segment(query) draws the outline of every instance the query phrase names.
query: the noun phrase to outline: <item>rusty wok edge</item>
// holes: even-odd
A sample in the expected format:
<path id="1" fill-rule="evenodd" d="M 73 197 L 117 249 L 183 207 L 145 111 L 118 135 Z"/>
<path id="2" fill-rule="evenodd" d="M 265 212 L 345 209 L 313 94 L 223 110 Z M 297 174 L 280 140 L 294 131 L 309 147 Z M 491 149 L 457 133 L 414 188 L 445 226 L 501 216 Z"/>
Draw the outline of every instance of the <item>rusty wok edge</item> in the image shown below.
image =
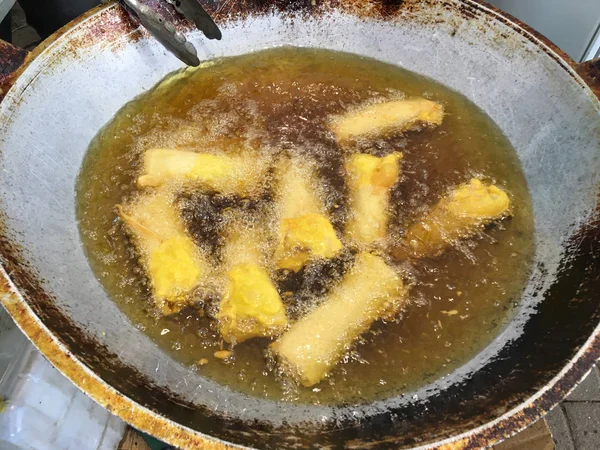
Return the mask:
<path id="1" fill-rule="evenodd" d="M 239 448 L 180 425 L 126 397 L 106 383 L 71 352 L 64 343 L 47 328 L 10 278 L 24 278 L 31 288 L 26 291 L 43 292 L 29 273 L 17 273 L 27 271 L 18 260 L 19 251 L 13 243 L 0 242 L 3 256 L 9 253 L 11 260 L 5 262 L 0 270 L 0 300 L 20 328 L 53 365 L 77 386 L 101 405 L 135 427 L 178 447 L 216 449 Z M 495 420 L 472 430 L 424 448 L 454 449 L 480 448 L 490 446 L 517 433 L 539 419 L 560 402 L 585 376 L 600 356 L 600 325 L 571 360 L 550 382 L 525 402 Z M 465 7 L 475 8 L 509 25 L 530 40 L 559 63 L 579 84 L 600 98 L 600 60 L 579 65 L 545 38 L 513 18 L 477 0 L 463 0 Z M 34 59 L 72 27 L 112 6 L 102 5 L 85 14 L 57 32 L 45 41 L 30 54 L 16 50 L 0 43 L 0 60 L 12 61 L 13 66 L 7 66 L 0 75 L 0 100 L 18 77 Z M 597 223 L 581 231 L 594 242 L 598 241 Z M 131 25 L 132 31 L 137 27 Z"/>

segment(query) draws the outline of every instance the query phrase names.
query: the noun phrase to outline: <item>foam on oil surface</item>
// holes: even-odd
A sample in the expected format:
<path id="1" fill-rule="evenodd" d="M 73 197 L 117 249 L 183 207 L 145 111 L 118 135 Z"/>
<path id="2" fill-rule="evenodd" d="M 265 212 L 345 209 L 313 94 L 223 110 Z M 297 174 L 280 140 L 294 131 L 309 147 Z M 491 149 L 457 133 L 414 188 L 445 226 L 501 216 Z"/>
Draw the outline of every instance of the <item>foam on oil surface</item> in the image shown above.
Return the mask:
<path id="1" fill-rule="evenodd" d="M 488 344 L 502 328 L 524 286 L 533 249 L 531 207 L 527 187 L 513 149 L 489 118 L 463 97 L 427 79 L 392 66 L 346 54 L 312 50 L 285 48 L 220 60 L 171 79 L 126 106 L 96 137 L 86 158 L 78 187 L 78 213 L 82 238 L 92 267 L 111 296 L 140 328 L 177 359 L 218 382 L 253 396 L 317 404 L 375 400 L 415 389 L 451 372 Z M 211 318 L 218 298 L 206 300 L 205 316 L 192 308 L 167 319 L 151 314 L 149 292 L 132 248 L 116 216 L 114 206 L 136 195 L 135 181 L 141 170 L 141 153 L 155 147 L 191 149 L 198 152 L 251 153 L 271 166 L 260 183 L 260 192 L 250 198 L 184 189 L 178 200 L 187 229 L 219 271 L 224 262 L 223 252 L 231 211 L 238 212 L 259 236 L 263 253 L 268 255 L 277 236 L 277 162 L 284 158 L 297 159 L 314 168 L 305 173 L 316 178 L 314 192 L 341 238 L 348 215 L 344 162 L 349 150 L 337 148 L 327 126 L 331 117 L 367 102 L 421 96 L 443 103 L 447 113 L 444 123 L 435 130 L 426 128 L 395 137 L 359 143 L 354 149 L 379 156 L 402 150 L 402 178 L 392 191 L 389 233 L 393 242 L 401 239 L 406 226 L 422 214 L 449 188 L 481 175 L 507 190 L 515 207 L 513 218 L 487 230 L 484 234 L 438 257 L 413 264 L 391 260 L 413 286 L 408 306 L 395 320 L 372 327 L 327 380 L 309 390 L 280 382 L 274 368 L 265 363 L 264 353 L 268 342 L 256 339 L 237 346 L 234 359 L 222 363 L 211 356 L 222 344 Z M 272 272 L 291 317 L 298 317 L 313 306 L 341 279 L 354 259 L 351 251 L 345 250 L 332 260 L 311 265 L 296 274 Z M 204 357 L 209 364 L 193 366 Z"/>

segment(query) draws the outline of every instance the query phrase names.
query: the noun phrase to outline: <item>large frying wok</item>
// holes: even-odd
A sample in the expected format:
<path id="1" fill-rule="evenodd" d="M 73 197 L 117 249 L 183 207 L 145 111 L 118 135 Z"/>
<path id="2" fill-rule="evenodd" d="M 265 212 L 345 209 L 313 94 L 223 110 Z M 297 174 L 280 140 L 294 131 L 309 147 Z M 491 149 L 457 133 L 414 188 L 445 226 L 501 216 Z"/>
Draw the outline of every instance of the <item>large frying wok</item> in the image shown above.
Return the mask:
<path id="1" fill-rule="evenodd" d="M 1 301 L 22 329 L 54 365 L 94 399 L 136 427 L 180 447 L 219 448 L 242 446 L 265 448 L 393 448 L 426 445 L 443 448 L 472 448 L 488 446 L 519 431 L 549 411 L 585 376 L 600 355 L 600 212 L 598 208 L 600 173 L 600 104 L 593 92 L 600 92 L 599 63 L 579 67 L 542 37 L 483 3 L 471 0 L 409 0 L 405 1 L 349 0 L 274 2 L 228 0 L 207 5 L 224 32 L 222 42 L 204 41 L 199 32 L 189 31 L 189 39 L 198 47 L 201 59 L 237 54 L 280 44 L 330 48 L 371 56 L 426 75 L 464 94 L 491 116 L 509 138 L 520 156 L 533 198 L 537 246 L 534 269 L 514 321 L 482 353 L 446 378 L 412 393 L 371 404 L 322 407 L 278 403 L 246 397 L 202 377 L 171 359 L 130 323 L 106 295 L 86 262 L 75 221 L 74 182 L 89 141 L 121 106 L 182 64 L 139 28 L 116 3 L 99 7 L 42 43 L 15 74 L 3 77 L 0 125 Z M 7 62 L 21 64 L 24 54 L 4 50 L 4 73 L 9 72 Z"/>

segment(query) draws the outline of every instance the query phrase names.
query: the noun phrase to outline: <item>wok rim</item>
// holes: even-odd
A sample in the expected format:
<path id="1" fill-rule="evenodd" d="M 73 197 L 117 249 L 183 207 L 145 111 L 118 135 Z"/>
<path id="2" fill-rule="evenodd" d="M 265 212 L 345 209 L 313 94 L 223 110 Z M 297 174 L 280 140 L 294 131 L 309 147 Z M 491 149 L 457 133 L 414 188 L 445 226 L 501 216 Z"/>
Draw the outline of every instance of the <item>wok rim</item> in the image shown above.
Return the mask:
<path id="1" fill-rule="evenodd" d="M 50 363 L 87 395 L 106 409 L 134 427 L 170 444 L 181 448 L 230 449 L 247 448 L 242 446 L 226 442 L 178 423 L 142 405 L 123 394 L 107 383 L 66 347 L 61 341 L 41 320 L 15 285 L 3 266 L 0 266 L 0 301 L 21 330 Z M 541 418 L 559 403 L 578 385 L 594 366 L 600 354 L 600 323 L 579 350 L 552 380 L 525 401 L 497 418 L 482 425 L 438 442 L 416 447 L 413 449 L 460 449 L 490 447 L 518 433 Z M 514 17 L 479 0 L 454 0 L 460 4 L 475 8 L 510 27 L 528 39 L 550 57 L 576 81 L 600 110 L 600 102 L 593 91 L 596 81 L 578 73 L 578 64 L 549 40 Z M 76 27 L 104 12 L 119 12 L 121 8 L 116 0 L 96 7 L 75 19 L 47 38 L 30 53 L 12 78 L 12 85 L 37 57 Z M 15 92 L 12 87 L 6 94 L 10 95 Z"/>

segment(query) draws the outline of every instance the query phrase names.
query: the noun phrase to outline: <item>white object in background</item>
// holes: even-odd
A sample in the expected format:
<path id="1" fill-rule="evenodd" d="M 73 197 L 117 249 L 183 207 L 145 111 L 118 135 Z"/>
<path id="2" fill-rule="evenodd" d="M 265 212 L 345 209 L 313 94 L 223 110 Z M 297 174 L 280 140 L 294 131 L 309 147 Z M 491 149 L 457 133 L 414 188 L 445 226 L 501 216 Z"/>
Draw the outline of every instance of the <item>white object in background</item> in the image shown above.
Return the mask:
<path id="1" fill-rule="evenodd" d="M 598 29 L 596 33 L 594 38 L 590 44 L 584 57 L 585 61 L 591 60 L 595 58 L 600 58 L 600 23 Z"/>
<path id="2" fill-rule="evenodd" d="M 5 18 L 8 13 L 12 8 L 16 2 L 16 0 L 0 0 L 0 21 L 1 21 Z"/>
<path id="3" fill-rule="evenodd" d="M 600 28 L 600 0 L 487 0 L 492 4 L 508 12 L 529 25 L 547 37 L 578 62 L 594 57 L 596 53 L 591 54 L 590 49 Z"/>
<path id="4" fill-rule="evenodd" d="M 32 346 L 26 338 L 16 326 L 10 317 L 0 305 L 0 401 L 8 397 L 14 389 L 23 366 L 29 356 Z"/>
<path id="5" fill-rule="evenodd" d="M 26 339 L 10 319 L 6 322 L 7 313 L 0 306 L 0 371 L 4 367 L 10 369 L 0 373 L 0 393 L 5 399 L 3 408 L 0 408 L 0 450 L 115 450 L 124 434 L 126 424 L 89 398 L 51 365 Z M 19 347 L 19 353 L 3 351 L 16 343 Z"/>

